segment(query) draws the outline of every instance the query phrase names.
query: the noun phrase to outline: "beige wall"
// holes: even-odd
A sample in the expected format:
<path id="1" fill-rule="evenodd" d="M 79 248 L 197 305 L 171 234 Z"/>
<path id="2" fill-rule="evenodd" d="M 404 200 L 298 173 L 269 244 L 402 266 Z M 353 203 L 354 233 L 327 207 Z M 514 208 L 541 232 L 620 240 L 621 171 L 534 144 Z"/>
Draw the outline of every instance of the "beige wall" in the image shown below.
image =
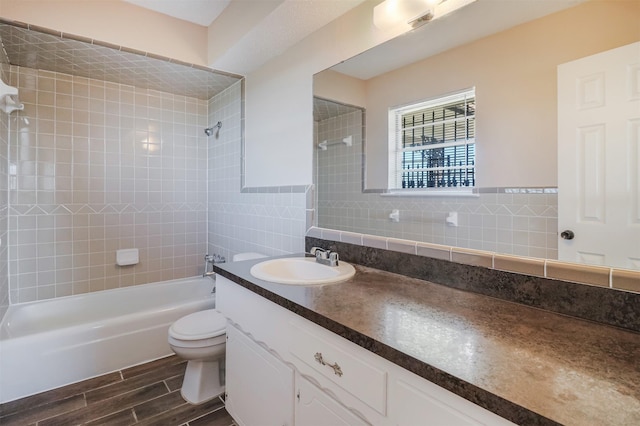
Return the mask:
<path id="1" fill-rule="evenodd" d="M 250 2 L 232 1 L 222 12 L 219 18 L 215 19 L 207 29 L 208 45 L 208 55 L 209 63 L 212 64 L 245 35 L 267 15 L 280 5 L 285 0 L 262 0 Z"/>
<path id="2" fill-rule="evenodd" d="M 387 108 L 476 86 L 477 100 L 477 143 L 478 187 L 528 186 L 557 186 L 556 68 L 559 64 L 640 40 L 640 2 L 606 2 L 596 1 L 587 3 L 548 16 L 446 52 L 367 81 L 367 148 L 366 157 L 369 161 L 367 181 L 369 188 L 386 188 L 386 174 L 379 171 L 387 169 Z"/>
<path id="3" fill-rule="evenodd" d="M 345 75 L 329 69 L 315 75 L 313 81 L 313 88 L 314 96 L 318 96 L 327 99 L 350 105 L 361 106 L 366 105 L 367 91 L 365 81 L 360 79 Z"/>
<path id="4" fill-rule="evenodd" d="M 395 28 L 384 31 L 376 29 L 373 25 L 373 8 L 378 1 L 365 2 L 306 38 L 256 71 L 246 77 L 246 124 L 245 135 L 246 157 L 246 186 L 270 186 L 312 184 L 312 160 L 313 120 L 312 113 L 313 79 L 314 74 L 349 58 L 402 33 L 407 27 Z"/>
<path id="5" fill-rule="evenodd" d="M 199 65 L 207 66 L 207 28 L 145 9 L 119 0 L 0 0 L 0 17 L 23 22 L 94 39 Z"/>

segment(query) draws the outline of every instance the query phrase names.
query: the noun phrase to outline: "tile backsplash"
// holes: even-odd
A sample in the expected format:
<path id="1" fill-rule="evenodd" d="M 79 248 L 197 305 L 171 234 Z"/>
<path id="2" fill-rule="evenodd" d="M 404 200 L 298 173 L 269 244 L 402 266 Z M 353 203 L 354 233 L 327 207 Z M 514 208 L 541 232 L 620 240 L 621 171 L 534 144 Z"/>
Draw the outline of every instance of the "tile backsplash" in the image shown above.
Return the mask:
<path id="1" fill-rule="evenodd" d="M 377 236 L 315 227 L 311 227 L 307 233 L 307 244 L 310 239 L 325 240 L 376 249 L 386 250 L 391 252 L 415 255 L 421 258 L 443 260 L 453 263 L 469 265 L 488 269 L 515 273 L 532 279 L 539 277 L 576 283 L 587 287 L 592 286 L 640 293 L 640 271 L 580 264 L 553 260 L 510 255 L 481 250 L 470 249 Z M 576 289 L 582 289 L 579 285 Z"/>
<path id="2" fill-rule="evenodd" d="M 62 296 L 196 275 L 202 268 L 201 256 L 206 250 L 207 141 L 203 131 L 207 124 L 207 101 L 157 91 L 54 72 L 10 66 L 10 84 L 17 86 L 25 109 L 11 114 L 9 128 L 9 278 L 12 303 Z M 118 248 L 140 248 L 140 264 L 121 268 L 115 265 L 115 252 Z"/>

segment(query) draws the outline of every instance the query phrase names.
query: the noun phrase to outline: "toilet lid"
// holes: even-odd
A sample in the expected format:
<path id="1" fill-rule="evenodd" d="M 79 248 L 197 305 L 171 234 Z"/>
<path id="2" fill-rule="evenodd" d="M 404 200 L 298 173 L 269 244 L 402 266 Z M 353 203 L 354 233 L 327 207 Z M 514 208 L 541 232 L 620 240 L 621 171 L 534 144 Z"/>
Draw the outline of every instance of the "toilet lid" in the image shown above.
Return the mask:
<path id="1" fill-rule="evenodd" d="M 197 340 L 210 338 L 222 335 L 226 332 L 226 318 L 220 313 L 214 309 L 210 309 L 193 313 L 179 319 L 173 323 L 169 330 L 169 334 L 176 339 L 187 340 Z"/>

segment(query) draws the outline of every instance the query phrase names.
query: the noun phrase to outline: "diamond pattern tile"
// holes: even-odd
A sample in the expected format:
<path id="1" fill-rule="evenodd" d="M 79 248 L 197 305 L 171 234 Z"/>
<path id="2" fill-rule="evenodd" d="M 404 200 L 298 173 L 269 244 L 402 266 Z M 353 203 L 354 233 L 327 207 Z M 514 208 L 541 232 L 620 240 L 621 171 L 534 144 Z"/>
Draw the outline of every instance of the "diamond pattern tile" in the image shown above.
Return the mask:
<path id="1" fill-rule="evenodd" d="M 36 29 L 30 26 L 20 26 L 0 20 L 0 40 L 10 64 L 28 68 L 45 70 L 128 85 L 206 100 L 211 98 L 239 80 L 240 76 L 225 73 L 175 61 L 142 52 L 136 52 L 117 46 L 108 45 L 93 40 L 76 38 L 68 35 L 44 29 Z"/>

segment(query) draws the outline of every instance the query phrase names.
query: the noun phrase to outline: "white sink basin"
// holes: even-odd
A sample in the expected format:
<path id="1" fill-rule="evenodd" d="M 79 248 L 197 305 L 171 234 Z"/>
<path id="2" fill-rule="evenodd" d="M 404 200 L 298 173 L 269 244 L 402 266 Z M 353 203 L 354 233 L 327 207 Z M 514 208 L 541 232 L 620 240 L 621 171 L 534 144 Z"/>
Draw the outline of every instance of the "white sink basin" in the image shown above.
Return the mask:
<path id="1" fill-rule="evenodd" d="M 265 261 L 257 264 L 252 267 L 250 271 L 251 275 L 259 279 L 266 281 L 284 284 L 297 285 L 311 285 L 335 283 L 347 280 L 355 275 L 355 268 L 351 265 L 345 262 L 339 261 L 339 266 L 333 267 L 317 263 L 315 258 L 309 257 L 305 258 L 301 257 L 284 258 Z"/>

